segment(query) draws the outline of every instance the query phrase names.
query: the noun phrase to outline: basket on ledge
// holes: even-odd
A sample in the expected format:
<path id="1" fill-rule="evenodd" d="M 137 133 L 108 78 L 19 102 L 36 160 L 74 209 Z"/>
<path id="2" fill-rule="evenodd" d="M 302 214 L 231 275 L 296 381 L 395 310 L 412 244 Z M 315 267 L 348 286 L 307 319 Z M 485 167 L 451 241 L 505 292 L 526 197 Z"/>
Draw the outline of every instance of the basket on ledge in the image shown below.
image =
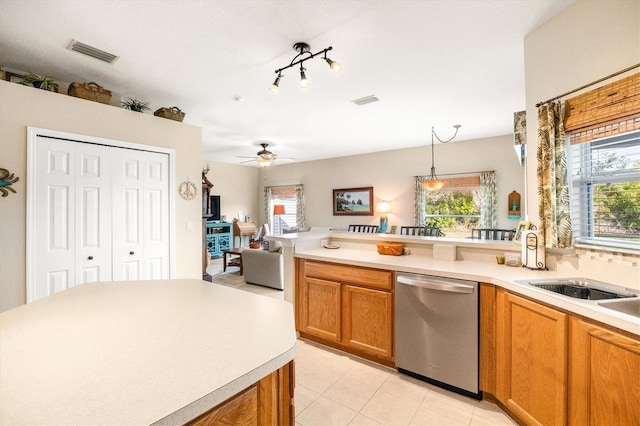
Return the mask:
<path id="1" fill-rule="evenodd" d="M 184 118 L 185 113 L 175 106 L 170 108 L 163 107 L 155 111 L 154 114 L 156 116 L 182 122 Z"/>
<path id="2" fill-rule="evenodd" d="M 105 89 L 96 83 L 95 82 L 81 83 L 74 82 L 69 85 L 68 94 L 72 96 L 101 103 L 108 104 L 111 98 L 111 91 Z"/>

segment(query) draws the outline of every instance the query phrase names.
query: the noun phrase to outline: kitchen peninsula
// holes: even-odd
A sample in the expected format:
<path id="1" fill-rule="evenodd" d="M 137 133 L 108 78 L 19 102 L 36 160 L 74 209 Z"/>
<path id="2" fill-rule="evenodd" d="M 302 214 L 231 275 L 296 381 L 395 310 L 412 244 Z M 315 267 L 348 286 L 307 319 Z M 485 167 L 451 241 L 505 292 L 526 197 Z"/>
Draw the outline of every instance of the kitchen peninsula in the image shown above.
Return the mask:
<path id="1" fill-rule="evenodd" d="M 584 300 L 536 287 L 529 282 L 555 280 L 569 282 L 571 277 L 591 281 L 601 271 L 585 268 L 573 257 L 569 256 L 560 263 L 551 255 L 546 256 L 552 270 L 534 270 L 497 264 L 496 255 L 520 256 L 520 247 L 510 242 L 367 234 L 319 232 L 281 238 L 289 269 L 295 278 L 290 294 L 296 304 L 296 326 L 301 336 L 399 369 L 398 317 L 416 306 L 420 318 L 428 318 L 428 313 L 419 301 L 423 294 L 416 295 L 409 304 L 399 305 L 397 273 L 402 271 L 436 279 L 430 283 L 443 284 L 438 278 L 465 280 L 479 285 L 478 369 L 479 387 L 483 398 L 496 403 L 520 424 L 640 424 L 640 390 L 635 379 L 640 371 L 640 316 L 607 308 L 598 299 Z M 610 283 L 632 298 L 640 295 L 637 258 L 633 255 L 617 260 L 627 275 Z M 398 256 L 380 255 L 376 249 L 379 244 L 401 243 L 411 254 Z M 402 355 L 418 358 L 432 342 L 423 339 L 414 345 L 404 345 Z M 453 308 L 424 327 L 436 327 L 440 324 L 459 322 L 460 317 L 449 317 L 447 312 L 461 312 Z M 451 346 L 456 344 L 456 335 L 451 336 Z"/>
<path id="2" fill-rule="evenodd" d="M 84 284 L 0 314 L 0 424 L 181 424 L 190 421 L 244 391 L 260 403 L 261 397 L 270 393 L 269 407 L 278 409 L 260 411 L 254 404 L 255 416 L 271 416 L 264 424 L 287 424 L 293 417 L 292 366 L 296 340 L 292 306 L 286 302 L 196 280 L 177 280 L 110 282 Z M 262 386 L 264 379 L 274 377 L 268 386 Z"/>

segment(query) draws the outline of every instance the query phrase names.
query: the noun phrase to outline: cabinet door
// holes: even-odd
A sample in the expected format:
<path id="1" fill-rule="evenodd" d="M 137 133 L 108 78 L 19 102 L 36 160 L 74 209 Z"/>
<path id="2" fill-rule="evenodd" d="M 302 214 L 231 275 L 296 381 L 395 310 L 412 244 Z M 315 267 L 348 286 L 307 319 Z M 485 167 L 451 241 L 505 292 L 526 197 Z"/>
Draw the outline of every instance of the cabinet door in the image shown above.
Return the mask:
<path id="1" fill-rule="evenodd" d="M 569 424 L 578 425 L 595 425 L 599 424 L 622 425 L 640 425 L 640 341 L 632 339 L 575 318 L 571 318 L 571 333 L 569 359 Z"/>
<path id="2" fill-rule="evenodd" d="M 347 346 L 392 360 L 393 300 L 392 293 L 346 285 L 343 288 L 343 322 L 344 342 Z"/>
<path id="3" fill-rule="evenodd" d="M 527 424 L 538 424 L 551 425 L 566 424 L 567 402 L 567 319 L 566 314 L 500 290 L 497 295 L 496 317 L 496 365 L 500 366 L 497 372 L 496 383 L 496 397 L 516 415 Z"/>
<path id="4" fill-rule="evenodd" d="M 329 281 L 312 278 L 306 278 L 303 283 L 302 290 L 302 319 L 302 331 L 331 341 L 338 342 L 341 340 L 341 284 L 336 282 Z"/>

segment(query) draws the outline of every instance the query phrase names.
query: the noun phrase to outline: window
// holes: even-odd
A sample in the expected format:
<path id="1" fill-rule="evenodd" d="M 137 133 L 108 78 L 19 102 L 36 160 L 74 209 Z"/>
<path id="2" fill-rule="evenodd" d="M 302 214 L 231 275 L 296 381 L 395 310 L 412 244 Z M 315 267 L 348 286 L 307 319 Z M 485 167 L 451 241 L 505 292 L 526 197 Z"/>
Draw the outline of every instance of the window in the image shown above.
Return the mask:
<path id="1" fill-rule="evenodd" d="M 292 185 L 288 186 L 265 187 L 266 216 L 269 220 L 273 235 L 280 235 L 290 228 L 304 227 L 304 215 L 302 185 Z M 275 205 L 283 205 L 285 208 L 285 214 L 277 215 L 273 214 Z"/>
<path id="2" fill-rule="evenodd" d="M 594 244 L 604 246 L 640 249 L 640 130 L 630 133 L 579 143 L 572 137 L 567 138 L 572 144 L 568 150 L 569 154 L 570 198 L 574 240 L 579 243 Z"/>
<path id="3" fill-rule="evenodd" d="M 425 226 L 438 228 L 448 237 L 467 237 L 471 235 L 471 228 L 480 228 L 481 206 L 481 192 L 480 175 L 473 176 L 445 179 L 445 185 L 440 191 L 432 192 L 424 190 L 425 204 Z"/>

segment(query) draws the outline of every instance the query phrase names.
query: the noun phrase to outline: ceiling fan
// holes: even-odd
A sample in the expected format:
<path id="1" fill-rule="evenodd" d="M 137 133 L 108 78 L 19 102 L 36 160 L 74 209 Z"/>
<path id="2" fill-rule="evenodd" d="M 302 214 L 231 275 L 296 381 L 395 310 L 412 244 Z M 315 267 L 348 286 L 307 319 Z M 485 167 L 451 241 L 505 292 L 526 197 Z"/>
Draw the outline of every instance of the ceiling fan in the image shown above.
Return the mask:
<path id="1" fill-rule="evenodd" d="M 266 167 L 272 164 L 276 159 L 285 160 L 294 160 L 294 158 L 280 157 L 268 150 L 267 151 L 268 143 L 260 143 L 262 150 L 258 151 L 255 156 L 239 156 L 236 158 L 248 158 L 252 160 L 240 162 L 243 163 L 247 163 L 253 161 L 257 161 L 258 164 L 263 167 Z"/>

